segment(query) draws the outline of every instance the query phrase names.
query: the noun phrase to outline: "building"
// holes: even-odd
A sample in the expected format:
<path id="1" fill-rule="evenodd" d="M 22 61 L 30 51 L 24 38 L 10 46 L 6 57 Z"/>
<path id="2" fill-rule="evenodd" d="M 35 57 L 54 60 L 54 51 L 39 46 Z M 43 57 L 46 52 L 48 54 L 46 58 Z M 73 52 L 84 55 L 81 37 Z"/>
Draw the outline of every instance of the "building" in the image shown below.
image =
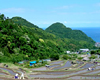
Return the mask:
<path id="1" fill-rule="evenodd" d="M 31 66 L 37 62 L 35 61 L 31 61 L 30 63 L 30 67 Z"/>
<path id="2" fill-rule="evenodd" d="M 98 42 L 96 42 L 95 45 L 96 47 L 100 47 L 100 43 Z"/>
<path id="3" fill-rule="evenodd" d="M 49 59 L 44 59 L 43 61 L 51 62 L 51 60 Z"/>
<path id="4" fill-rule="evenodd" d="M 44 61 L 51 62 L 51 59 L 44 59 L 39 61 L 40 62 Z"/>
<path id="5" fill-rule="evenodd" d="M 90 50 L 88 49 L 80 49 L 80 51 L 84 52 L 88 52 Z"/>
<path id="6" fill-rule="evenodd" d="M 25 64 L 23 63 L 30 61 L 28 60 L 24 60 L 17 63 L 21 64 Z"/>
<path id="7" fill-rule="evenodd" d="M 71 53 L 69 52 L 71 51 L 66 51 L 67 54 Z"/>

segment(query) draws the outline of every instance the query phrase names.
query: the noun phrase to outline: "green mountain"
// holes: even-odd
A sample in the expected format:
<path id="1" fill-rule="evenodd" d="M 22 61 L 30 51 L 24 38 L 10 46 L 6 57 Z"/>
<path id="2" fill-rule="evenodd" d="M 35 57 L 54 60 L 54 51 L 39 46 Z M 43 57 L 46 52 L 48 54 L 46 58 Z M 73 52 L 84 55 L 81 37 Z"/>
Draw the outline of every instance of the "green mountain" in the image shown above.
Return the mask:
<path id="1" fill-rule="evenodd" d="M 78 41 L 73 38 L 67 38 L 63 37 L 61 38 L 58 33 L 58 35 L 47 32 L 38 27 L 24 19 L 20 17 L 13 17 L 12 19 L 6 18 L 2 13 L 0 16 L 0 61 L 7 62 L 18 62 L 22 60 L 34 60 L 50 58 L 50 56 L 55 54 L 60 55 L 64 53 L 64 51 L 68 50 L 73 51 L 79 50 L 81 48 L 92 48 L 94 47 L 92 42 L 84 41 L 85 40 L 80 40 Z M 64 26 L 62 26 L 63 29 L 67 28 Z M 68 29 L 71 31 L 73 31 L 70 28 Z M 60 27 L 59 28 L 60 30 Z"/>
<path id="2" fill-rule="evenodd" d="M 29 22 L 22 18 L 19 18 L 21 19 L 15 17 L 11 19 L 7 18 L 2 14 L 0 16 L 0 54 L 1 58 L 0 56 L 0 61 L 7 62 L 16 62 L 27 59 L 30 60 L 34 60 L 50 58 L 50 56 L 54 54 L 54 53 L 59 55 L 63 53 L 63 49 L 61 48 L 60 47 L 58 43 L 57 44 L 57 40 L 56 36 L 50 33 L 48 33 L 45 31 L 37 27 L 36 27 Z M 28 25 L 32 25 L 33 26 L 26 26 Z M 20 25 L 18 24 L 21 23 Z M 27 23 L 26 25 L 24 24 Z"/>
<path id="3" fill-rule="evenodd" d="M 92 44 L 94 44 L 94 41 L 84 33 L 82 31 L 78 30 L 72 30 L 72 29 L 67 27 L 61 23 L 57 22 L 58 23 L 55 23 L 48 27 L 46 30 L 48 32 L 60 37 L 60 38 L 64 38 L 73 39 L 79 41 L 84 40 L 82 41 L 86 41 Z"/>

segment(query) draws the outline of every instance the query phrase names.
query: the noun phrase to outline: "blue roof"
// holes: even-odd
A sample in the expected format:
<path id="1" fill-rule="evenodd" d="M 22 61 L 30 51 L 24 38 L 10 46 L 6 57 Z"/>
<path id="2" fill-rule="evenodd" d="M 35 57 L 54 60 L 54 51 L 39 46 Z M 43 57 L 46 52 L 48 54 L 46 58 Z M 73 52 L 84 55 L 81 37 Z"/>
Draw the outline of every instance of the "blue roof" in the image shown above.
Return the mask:
<path id="1" fill-rule="evenodd" d="M 32 61 L 29 63 L 33 64 L 37 62 L 36 61 Z"/>

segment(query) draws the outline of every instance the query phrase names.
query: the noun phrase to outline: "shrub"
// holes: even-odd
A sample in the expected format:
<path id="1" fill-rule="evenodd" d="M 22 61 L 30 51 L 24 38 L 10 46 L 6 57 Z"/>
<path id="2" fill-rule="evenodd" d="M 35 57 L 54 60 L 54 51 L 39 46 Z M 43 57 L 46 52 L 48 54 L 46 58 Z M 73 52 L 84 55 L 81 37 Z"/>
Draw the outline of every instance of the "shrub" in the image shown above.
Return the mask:
<path id="1" fill-rule="evenodd" d="M 83 58 L 82 57 L 78 57 L 78 60 L 82 60 Z"/>
<path id="2" fill-rule="evenodd" d="M 51 60 L 58 60 L 59 59 L 59 55 L 57 54 L 53 54 L 50 56 Z"/>
<path id="3" fill-rule="evenodd" d="M 63 57 L 62 58 L 66 60 L 70 58 L 69 57 L 68 55 L 63 55 Z"/>

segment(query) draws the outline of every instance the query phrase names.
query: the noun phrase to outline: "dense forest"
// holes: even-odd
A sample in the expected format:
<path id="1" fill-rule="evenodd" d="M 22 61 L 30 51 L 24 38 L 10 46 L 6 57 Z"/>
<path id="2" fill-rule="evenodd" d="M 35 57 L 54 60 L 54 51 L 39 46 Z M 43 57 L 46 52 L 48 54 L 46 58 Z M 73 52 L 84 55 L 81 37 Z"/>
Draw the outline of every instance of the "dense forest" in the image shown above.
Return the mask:
<path id="1" fill-rule="evenodd" d="M 52 56 L 64 54 L 64 51 L 70 50 L 71 51 L 76 51 L 80 49 L 81 48 L 95 48 L 94 45 L 95 42 L 90 38 L 85 35 L 82 31 L 77 31 L 69 29 L 71 28 L 66 28 L 63 24 L 59 23 L 53 24 L 55 26 L 59 26 L 56 28 L 57 27 L 53 27 L 53 29 L 49 29 L 50 27 L 45 30 L 43 30 L 37 26 L 20 17 L 14 17 L 10 19 L 9 18 L 4 16 L 4 14 L 0 14 L 0 61 L 3 62 L 18 62 L 22 60 L 36 60 L 41 59 L 52 58 Z M 49 31 L 50 30 L 52 31 Z"/>
<path id="2" fill-rule="evenodd" d="M 55 23 L 48 27 L 46 30 L 48 32 L 55 34 L 55 35 L 61 37 L 59 38 L 64 38 L 73 39 L 79 41 L 84 40 L 82 41 L 86 41 L 92 44 L 94 44 L 94 41 L 84 33 L 80 30 L 72 30 L 72 29 L 67 27 L 61 23 L 57 22 L 58 23 Z"/>

